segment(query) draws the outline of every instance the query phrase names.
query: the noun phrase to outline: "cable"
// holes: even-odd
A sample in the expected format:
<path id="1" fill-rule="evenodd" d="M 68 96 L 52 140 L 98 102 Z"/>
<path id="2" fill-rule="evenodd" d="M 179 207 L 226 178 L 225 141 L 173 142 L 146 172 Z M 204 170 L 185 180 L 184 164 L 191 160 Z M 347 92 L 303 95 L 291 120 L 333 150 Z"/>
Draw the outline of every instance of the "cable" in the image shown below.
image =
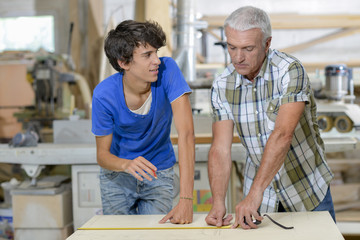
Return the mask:
<path id="1" fill-rule="evenodd" d="M 270 217 L 269 215 L 265 214 L 263 216 L 267 217 L 275 224 L 280 227 L 284 229 L 288 229 L 286 230 L 291 229 L 295 228 L 293 226 L 289 227 L 287 227 L 279 223 Z"/>

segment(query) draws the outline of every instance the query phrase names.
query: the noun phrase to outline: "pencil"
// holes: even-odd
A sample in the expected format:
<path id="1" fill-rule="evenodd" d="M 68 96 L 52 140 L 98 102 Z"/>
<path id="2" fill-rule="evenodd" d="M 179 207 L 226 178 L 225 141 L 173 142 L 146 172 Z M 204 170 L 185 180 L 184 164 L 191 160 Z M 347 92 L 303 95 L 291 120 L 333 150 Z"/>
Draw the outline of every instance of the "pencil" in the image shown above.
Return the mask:
<path id="1" fill-rule="evenodd" d="M 154 176 L 154 178 L 157 179 L 157 176 L 155 171 L 153 170 L 152 169 Z"/>

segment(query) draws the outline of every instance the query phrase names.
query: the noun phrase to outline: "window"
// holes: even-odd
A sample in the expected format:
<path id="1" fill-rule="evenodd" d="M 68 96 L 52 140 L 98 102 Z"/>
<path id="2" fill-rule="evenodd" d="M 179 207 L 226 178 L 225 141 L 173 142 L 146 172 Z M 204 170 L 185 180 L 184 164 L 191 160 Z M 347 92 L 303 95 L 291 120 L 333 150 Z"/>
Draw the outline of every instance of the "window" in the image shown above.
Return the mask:
<path id="1" fill-rule="evenodd" d="M 36 51 L 42 48 L 49 52 L 54 52 L 55 48 L 54 31 L 54 16 L 33 16 L 31 17 L 22 17 L 4 18 L 0 18 L 0 52 L 5 50 L 10 51 L 18 50 L 20 51 L 25 50 Z"/>

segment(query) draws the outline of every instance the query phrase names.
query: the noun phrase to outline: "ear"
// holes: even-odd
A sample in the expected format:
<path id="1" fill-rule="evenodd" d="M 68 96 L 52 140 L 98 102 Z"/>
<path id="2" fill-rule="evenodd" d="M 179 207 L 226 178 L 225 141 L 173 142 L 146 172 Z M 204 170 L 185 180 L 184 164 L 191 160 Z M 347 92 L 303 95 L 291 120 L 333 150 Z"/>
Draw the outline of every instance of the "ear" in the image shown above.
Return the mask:
<path id="1" fill-rule="evenodd" d="M 117 59 L 118 64 L 122 69 L 127 70 L 128 70 L 130 66 L 129 65 L 129 64 L 124 61 L 118 60 Z"/>
<path id="2" fill-rule="evenodd" d="M 272 37 L 268 37 L 266 41 L 265 47 L 266 53 L 270 47 L 271 43 Z"/>

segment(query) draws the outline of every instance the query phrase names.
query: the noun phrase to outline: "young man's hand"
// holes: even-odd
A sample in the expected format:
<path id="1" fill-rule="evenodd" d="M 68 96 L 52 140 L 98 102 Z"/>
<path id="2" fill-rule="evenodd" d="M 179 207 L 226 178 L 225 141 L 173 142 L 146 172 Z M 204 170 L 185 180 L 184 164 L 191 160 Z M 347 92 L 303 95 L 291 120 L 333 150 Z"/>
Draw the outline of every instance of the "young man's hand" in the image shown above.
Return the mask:
<path id="1" fill-rule="evenodd" d="M 176 224 L 187 224 L 192 223 L 193 219 L 193 201 L 189 199 L 180 199 L 180 200 L 176 207 L 171 210 L 166 216 L 159 221 L 159 223 L 164 223 L 169 220 L 170 220 L 171 223 Z"/>
<path id="2" fill-rule="evenodd" d="M 137 179 L 140 181 L 143 181 L 143 177 L 150 181 L 154 178 L 156 178 L 156 174 L 157 168 L 150 162 L 143 157 L 141 156 L 140 156 L 132 160 L 128 160 L 125 165 L 124 168 L 124 172 L 126 172 L 132 175 Z M 149 175 L 153 176 L 153 178 L 149 176 Z"/>

